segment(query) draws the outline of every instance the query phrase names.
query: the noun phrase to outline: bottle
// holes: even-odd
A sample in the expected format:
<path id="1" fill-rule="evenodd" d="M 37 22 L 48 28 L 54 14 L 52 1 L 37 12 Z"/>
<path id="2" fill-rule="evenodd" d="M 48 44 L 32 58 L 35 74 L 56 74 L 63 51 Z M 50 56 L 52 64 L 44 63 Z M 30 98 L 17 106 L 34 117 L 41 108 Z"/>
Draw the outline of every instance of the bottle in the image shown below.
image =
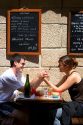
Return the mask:
<path id="1" fill-rule="evenodd" d="M 28 98 L 30 97 L 30 87 L 29 78 L 29 74 L 27 74 L 26 77 L 26 79 L 24 91 L 24 96 Z"/>

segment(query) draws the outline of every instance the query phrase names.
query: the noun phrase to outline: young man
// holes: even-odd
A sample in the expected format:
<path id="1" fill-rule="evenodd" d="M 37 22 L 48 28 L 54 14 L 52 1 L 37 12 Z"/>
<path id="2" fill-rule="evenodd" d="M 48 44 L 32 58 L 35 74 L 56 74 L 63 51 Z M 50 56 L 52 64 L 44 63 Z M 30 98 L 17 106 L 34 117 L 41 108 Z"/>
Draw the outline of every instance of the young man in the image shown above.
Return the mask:
<path id="1" fill-rule="evenodd" d="M 19 115 L 16 115 L 17 114 L 18 114 L 16 110 L 15 109 L 11 104 L 10 102 L 11 102 L 13 95 L 13 94 L 15 90 L 20 90 L 18 91 L 24 92 L 24 86 L 23 86 L 24 84 L 22 83 L 21 76 L 19 79 L 19 77 L 23 70 L 25 63 L 25 57 L 24 57 L 20 55 L 17 54 L 13 55 L 10 61 L 10 65 L 11 65 L 9 69 L 4 72 L 0 77 L 0 110 L 3 115 L 14 115 L 16 117 L 18 117 L 19 116 L 19 118 L 21 122 L 22 125 L 22 121 L 21 120 L 23 119 L 21 119 Z M 39 74 L 37 77 L 38 78 L 33 79 L 30 84 L 31 86 L 32 87 L 37 88 L 43 80 L 44 78 L 48 76 L 47 72 L 44 71 L 40 73 Z M 22 114 L 21 117 L 23 117 Z M 24 125 L 24 121 L 23 124 Z"/>

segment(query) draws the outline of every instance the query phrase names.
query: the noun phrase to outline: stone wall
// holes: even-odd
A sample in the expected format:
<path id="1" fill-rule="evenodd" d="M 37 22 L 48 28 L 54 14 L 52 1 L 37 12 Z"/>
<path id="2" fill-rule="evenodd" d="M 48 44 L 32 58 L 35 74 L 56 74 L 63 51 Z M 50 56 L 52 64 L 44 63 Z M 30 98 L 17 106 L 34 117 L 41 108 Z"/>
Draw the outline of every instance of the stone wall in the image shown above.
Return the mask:
<path id="1" fill-rule="evenodd" d="M 81 10 L 83 5 L 83 1 L 81 0 L 59 0 L 12 0 L 8 0 L 6 1 L 1 1 L 0 6 L 0 74 L 8 68 L 9 68 L 9 57 L 7 57 L 6 52 L 6 41 L 7 43 L 6 36 L 7 35 L 6 28 L 6 18 L 7 10 L 25 7 L 27 8 L 38 9 L 36 8 L 42 9 L 42 13 L 41 30 L 41 55 L 35 57 L 33 56 L 27 56 L 27 61 L 24 70 L 24 74 L 29 73 L 30 75 L 30 79 L 34 78 L 39 71 L 44 69 L 48 71 L 50 76 L 50 81 L 54 83 L 56 85 L 61 78 L 63 74 L 60 73 L 57 66 L 58 64 L 58 60 L 60 56 L 67 54 L 67 24 L 68 12 L 72 10 Z M 77 71 L 79 71 L 83 77 L 83 68 L 82 57 L 76 59 L 79 61 L 79 66 L 77 67 Z"/>

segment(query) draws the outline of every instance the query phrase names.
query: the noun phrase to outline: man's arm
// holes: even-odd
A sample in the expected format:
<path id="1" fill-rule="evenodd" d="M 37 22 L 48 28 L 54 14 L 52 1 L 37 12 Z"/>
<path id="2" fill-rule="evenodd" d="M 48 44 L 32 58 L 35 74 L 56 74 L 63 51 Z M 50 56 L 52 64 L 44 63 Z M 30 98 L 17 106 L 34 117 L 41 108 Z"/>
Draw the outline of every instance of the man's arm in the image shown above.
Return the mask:
<path id="1" fill-rule="evenodd" d="M 48 77 L 48 73 L 45 71 L 43 71 L 39 73 L 36 78 L 35 78 L 30 82 L 31 88 L 32 88 L 36 89 L 41 83 L 42 82 L 43 82 L 45 77 Z M 24 86 L 19 89 L 18 90 L 22 92 L 24 92 Z"/>
<path id="2" fill-rule="evenodd" d="M 36 78 L 32 80 L 30 84 L 31 84 L 31 87 L 36 89 L 41 83 L 42 81 L 43 83 L 44 78 L 47 77 L 48 77 L 48 73 L 46 71 L 42 71 L 42 72 L 38 74 Z"/>

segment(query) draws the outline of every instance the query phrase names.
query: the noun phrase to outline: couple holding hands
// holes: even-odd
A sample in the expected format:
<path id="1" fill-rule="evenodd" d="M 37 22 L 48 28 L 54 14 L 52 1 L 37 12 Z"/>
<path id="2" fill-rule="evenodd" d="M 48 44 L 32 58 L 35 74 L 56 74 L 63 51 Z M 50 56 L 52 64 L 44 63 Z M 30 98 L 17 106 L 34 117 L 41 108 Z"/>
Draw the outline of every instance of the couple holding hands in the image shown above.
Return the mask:
<path id="1" fill-rule="evenodd" d="M 71 98 L 71 100 L 70 102 L 66 102 L 62 107 L 62 108 L 57 109 L 57 110 L 54 121 L 53 125 L 70 125 L 72 124 L 71 121 L 72 116 L 76 115 L 83 116 L 83 110 L 82 112 L 83 106 L 83 80 L 81 77 L 81 76 L 75 69 L 78 65 L 78 63 L 75 58 L 73 58 L 67 55 L 60 57 L 58 63 L 60 65 L 58 65 L 60 72 L 64 72 L 65 74 L 61 80 L 60 83 L 61 83 L 60 86 L 55 85 L 51 83 L 51 82 L 47 80 L 48 74 L 46 71 L 41 71 L 43 72 L 39 73 L 37 77 L 30 82 L 31 87 L 35 88 L 36 89 L 43 81 L 47 84 L 56 92 L 63 92 L 66 90 L 68 90 Z M 13 55 L 10 61 L 10 68 L 5 71 L 0 77 L 0 105 L 2 113 L 5 111 L 10 114 L 11 114 L 16 117 L 18 117 L 18 115 L 16 115 L 18 111 L 8 102 L 12 100 L 11 99 L 15 90 L 20 90 L 18 91 L 24 92 L 24 88 L 23 84 L 21 80 L 21 78 L 19 78 L 19 74 L 22 73 L 25 63 L 26 58 L 20 55 L 16 54 L 14 55 Z M 19 124 L 24 124 L 25 121 L 25 125 L 27 120 L 23 121 L 22 121 L 20 117 L 18 118 Z M 5 115 L 7 115 L 6 113 Z"/>

